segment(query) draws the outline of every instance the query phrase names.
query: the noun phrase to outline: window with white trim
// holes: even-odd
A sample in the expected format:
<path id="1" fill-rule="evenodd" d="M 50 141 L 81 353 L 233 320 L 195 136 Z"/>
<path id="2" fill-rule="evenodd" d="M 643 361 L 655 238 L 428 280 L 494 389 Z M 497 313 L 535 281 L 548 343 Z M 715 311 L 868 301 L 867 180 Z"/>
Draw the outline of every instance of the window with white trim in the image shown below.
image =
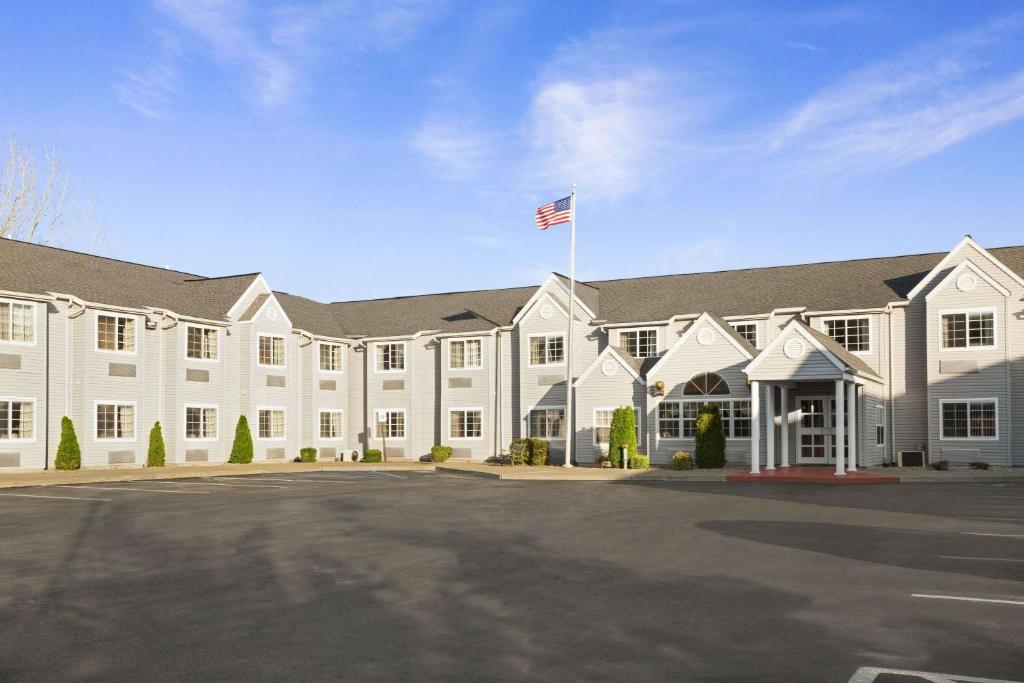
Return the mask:
<path id="1" fill-rule="evenodd" d="M 528 436 L 535 438 L 558 439 L 564 438 L 565 408 L 535 408 L 530 411 L 528 421 Z"/>
<path id="2" fill-rule="evenodd" d="M 35 400 L 11 399 L 0 399 L 0 441 L 25 440 L 30 440 L 34 438 Z"/>
<path id="3" fill-rule="evenodd" d="M 339 439 L 343 438 L 344 428 L 344 414 L 342 410 L 320 410 L 319 415 L 319 431 L 321 439 Z"/>
<path id="4" fill-rule="evenodd" d="M 743 339 L 756 348 L 758 343 L 757 334 L 757 323 L 729 323 Z"/>
<path id="5" fill-rule="evenodd" d="M 96 440 L 131 440 L 135 438 L 135 405 L 130 403 L 97 403 L 96 408 L 95 433 Z"/>
<path id="6" fill-rule="evenodd" d="M 344 345 L 324 342 L 319 342 L 319 370 L 327 372 L 343 372 L 343 353 L 344 349 Z"/>
<path id="7" fill-rule="evenodd" d="M 876 419 L 875 423 L 876 435 L 876 446 L 884 446 L 885 442 L 885 407 L 881 405 L 876 405 Z"/>
<path id="8" fill-rule="evenodd" d="M 658 333 L 657 329 L 640 329 L 636 330 L 624 330 L 619 333 L 619 345 L 625 349 L 629 354 L 637 358 L 646 358 L 656 356 L 658 352 Z"/>
<path id="9" fill-rule="evenodd" d="M 658 432 L 659 438 L 666 439 L 676 439 L 681 437 L 681 407 L 679 402 L 673 402 L 665 401 L 659 404 L 657 415 Z"/>
<path id="10" fill-rule="evenodd" d="M 476 439 L 482 437 L 482 409 L 460 409 L 450 409 L 450 439 Z"/>
<path id="11" fill-rule="evenodd" d="M 870 352 L 870 317 L 856 317 L 829 319 L 824 321 L 824 328 L 827 335 L 851 352 Z"/>
<path id="12" fill-rule="evenodd" d="M 962 312 L 946 313 L 941 316 L 942 348 L 946 349 L 965 348 L 990 348 L 995 346 L 995 332 L 994 313 L 990 311 L 980 311 L 976 312 Z"/>
<path id="13" fill-rule="evenodd" d="M 468 339 L 464 340 L 451 340 L 449 343 L 449 369 L 463 369 L 480 368 L 482 363 L 482 341 L 479 339 Z"/>
<path id="14" fill-rule="evenodd" d="M 280 367 L 285 365 L 285 337 L 260 334 L 258 340 L 258 365 L 263 366 Z"/>
<path id="15" fill-rule="evenodd" d="M 683 394 L 688 396 L 693 395 L 702 395 L 706 396 L 715 395 L 727 395 L 731 392 L 728 383 L 720 375 L 710 372 L 703 372 L 695 375 L 690 379 L 684 387 Z"/>
<path id="16" fill-rule="evenodd" d="M 217 438 L 218 426 L 218 408 L 213 406 L 185 406 L 185 438 L 192 440 L 213 440 Z"/>
<path id="17" fill-rule="evenodd" d="M 6 301 L 0 301 L 0 341 L 6 342 L 31 343 L 35 342 L 35 304 Z"/>
<path id="18" fill-rule="evenodd" d="M 997 405 L 995 400 L 988 399 L 964 401 L 941 401 L 942 439 L 994 439 L 997 435 Z"/>
<path id="19" fill-rule="evenodd" d="M 388 409 L 377 411 L 375 429 L 376 437 L 379 438 L 383 437 L 395 439 L 403 439 L 406 435 L 406 415 L 404 410 Z"/>
<path id="20" fill-rule="evenodd" d="M 658 428 L 659 438 L 668 439 L 694 439 L 696 434 L 696 426 L 702 406 L 712 404 L 718 407 L 724 435 L 728 438 L 749 438 L 751 434 L 751 402 L 747 400 L 734 399 L 717 401 L 697 400 L 686 400 L 679 402 L 663 402 L 659 405 L 658 418 Z"/>
<path id="21" fill-rule="evenodd" d="M 610 431 L 614 415 L 615 408 L 597 408 L 594 413 L 594 445 L 605 445 L 610 443 Z M 634 406 L 635 428 L 638 440 L 641 434 L 640 417 L 641 417 L 640 410 Z"/>
<path id="22" fill-rule="evenodd" d="M 559 365 L 564 364 L 564 334 L 550 334 L 548 335 L 537 335 L 529 337 L 530 349 L 530 365 L 534 366 L 553 365 Z"/>
<path id="23" fill-rule="evenodd" d="M 216 360 L 218 356 L 219 329 L 194 326 L 187 326 L 186 355 L 189 359 Z"/>
<path id="24" fill-rule="evenodd" d="M 260 409 L 258 412 L 258 438 L 263 439 L 285 439 L 285 411 L 282 409 Z"/>
<path id="25" fill-rule="evenodd" d="M 404 342 L 398 342 L 394 343 L 380 343 L 376 345 L 376 356 L 375 365 L 377 372 L 396 372 L 405 370 L 405 346 Z"/>
<path id="26" fill-rule="evenodd" d="M 97 350 L 131 353 L 136 351 L 136 318 L 132 316 L 121 316 L 102 314 L 97 314 Z"/>

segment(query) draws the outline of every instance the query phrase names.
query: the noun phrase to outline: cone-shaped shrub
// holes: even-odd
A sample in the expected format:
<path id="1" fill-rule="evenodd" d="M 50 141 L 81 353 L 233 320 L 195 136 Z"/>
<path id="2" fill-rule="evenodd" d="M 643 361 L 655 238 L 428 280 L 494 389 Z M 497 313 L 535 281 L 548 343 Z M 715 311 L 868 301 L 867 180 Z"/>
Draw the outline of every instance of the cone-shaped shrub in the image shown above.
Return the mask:
<path id="1" fill-rule="evenodd" d="M 55 462 L 55 468 L 59 470 L 76 470 L 81 468 L 81 453 L 73 423 L 69 417 L 64 416 L 61 421 L 61 436 L 57 451 Z"/>
<path id="2" fill-rule="evenodd" d="M 621 446 L 627 446 L 627 459 L 632 460 L 637 454 L 636 416 L 632 407 L 621 407 L 614 410 L 610 431 L 608 457 L 613 468 L 618 468 L 622 466 L 621 457 Z"/>
<path id="3" fill-rule="evenodd" d="M 163 467 L 165 464 L 165 446 L 160 423 L 157 421 L 152 428 L 149 437 L 149 442 L 147 458 L 147 467 Z"/>
<path id="4" fill-rule="evenodd" d="M 725 455 L 726 441 L 718 405 L 706 404 L 700 407 L 696 423 L 696 438 L 695 459 L 698 468 L 723 468 L 726 462 Z"/>
<path id="5" fill-rule="evenodd" d="M 239 418 L 236 428 L 234 440 L 229 459 L 229 463 L 236 463 L 243 464 L 252 462 L 254 449 L 253 444 L 253 440 L 246 416 L 243 414 Z"/>

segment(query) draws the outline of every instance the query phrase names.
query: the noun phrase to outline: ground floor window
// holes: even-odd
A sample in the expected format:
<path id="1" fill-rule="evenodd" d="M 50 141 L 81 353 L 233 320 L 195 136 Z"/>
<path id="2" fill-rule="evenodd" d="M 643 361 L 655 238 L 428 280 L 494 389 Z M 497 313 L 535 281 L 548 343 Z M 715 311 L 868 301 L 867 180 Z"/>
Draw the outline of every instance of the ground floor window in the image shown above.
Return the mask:
<path id="1" fill-rule="evenodd" d="M 962 401 L 941 401 L 942 438 L 961 439 L 993 439 L 997 437 L 997 405 L 995 399 L 982 399 Z"/>
<path id="2" fill-rule="evenodd" d="M 378 410 L 375 428 L 377 438 L 382 438 L 403 439 L 406 435 L 406 416 L 404 410 L 388 409 Z"/>
<path id="3" fill-rule="evenodd" d="M 285 439 L 285 411 L 282 409 L 259 409 L 259 418 L 258 433 L 260 439 Z"/>
<path id="4" fill-rule="evenodd" d="M 343 436 L 344 413 L 340 410 L 321 410 L 319 414 L 319 430 L 321 439 L 341 439 Z"/>
<path id="5" fill-rule="evenodd" d="M 96 420 L 95 439 L 100 440 L 131 440 L 135 438 L 135 405 L 130 403 L 98 403 L 96 407 Z"/>
<path id="6" fill-rule="evenodd" d="M 599 408 L 594 410 L 594 445 L 597 446 L 610 444 L 610 430 L 614 414 L 615 408 Z M 635 425 L 637 438 L 639 439 L 641 433 L 640 422 L 641 410 L 634 406 Z"/>
<path id="7" fill-rule="evenodd" d="M 659 438 L 667 439 L 680 438 L 695 439 L 697 419 L 701 405 L 713 404 L 718 406 L 725 436 L 729 438 L 749 438 L 751 434 L 751 408 L 749 400 L 701 401 L 661 402 L 658 411 L 658 428 Z"/>
<path id="8" fill-rule="evenodd" d="M 876 407 L 876 446 L 882 446 L 885 444 L 885 407 L 880 405 Z"/>
<path id="9" fill-rule="evenodd" d="M 31 440 L 34 436 L 35 402 L 31 400 L 13 399 L 0 399 L 0 440 Z"/>
<path id="10" fill-rule="evenodd" d="M 533 438 L 560 439 L 564 437 L 565 408 L 536 408 L 530 411 L 528 423 L 529 436 Z"/>
<path id="11" fill-rule="evenodd" d="M 450 438 L 455 439 L 477 439 L 482 437 L 482 409 L 474 408 L 467 409 L 459 408 L 450 410 Z"/>
<path id="12" fill-rule="evenodd" d="M 185 406 L 185 439 L 217 439 L 218 412 L 217 408 L 212 406 Z"/>

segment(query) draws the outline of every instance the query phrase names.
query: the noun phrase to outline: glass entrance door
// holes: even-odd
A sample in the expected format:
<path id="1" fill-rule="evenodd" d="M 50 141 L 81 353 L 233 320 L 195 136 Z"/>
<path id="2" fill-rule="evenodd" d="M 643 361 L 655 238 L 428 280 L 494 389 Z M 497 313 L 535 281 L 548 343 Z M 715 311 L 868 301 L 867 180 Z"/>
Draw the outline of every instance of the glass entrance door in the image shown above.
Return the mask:
<path id="1" fill-rule="evenodd" d="M 825 464 L 834 462 L 832 458 L 832 449 L 833 443 L 830 437 L 831 406 L 826 397 L 808 397 L 799 399 L 800 413 L 798 424 L 798 445 L 797 462 L 805 464 Z"/>

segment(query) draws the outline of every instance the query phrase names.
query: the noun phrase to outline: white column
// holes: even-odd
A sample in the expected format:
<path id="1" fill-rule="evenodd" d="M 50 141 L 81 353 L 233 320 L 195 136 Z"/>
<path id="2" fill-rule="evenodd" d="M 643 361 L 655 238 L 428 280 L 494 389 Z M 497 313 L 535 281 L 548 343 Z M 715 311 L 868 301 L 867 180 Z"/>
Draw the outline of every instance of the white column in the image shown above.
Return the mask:
<path id="1" fill-rule="evenodd" d="M 847 407 L 849 418 L 849 431 L 848 440 L 849 444 L 848 471 L 856 471 L 857 467 L 857 385 L 853 382 L 849 382 L 847 386 Z"/>
<path id="2" fill-rule="evenodd" d="M 780 385 L 780 423 L 781 433 L 780 435 L 781 467 L 785 468 L 789 466 L 789 455 L 788 442 L 790 418 L 788 395 L 788 388 L 784 385 Z"/>
<path id="3" fill-rule="evenodd" d="M 845 437 L 845 430 L 844 426 L 845 414 L 845 389 L 843 379 L 835 380 L 835 435 L 836 446 L 834 454 L 835 458 L 836 469 L 835 474 L 842 477 L 846 474 L 844 465 L 843 444 Z"/>
<path id="4" fill-rule="evenodd" d="M 751 397 L 751 473 L 756 474 L 760 472 L 759 451 L 760 421 L 760 399 L 759 392 L 760 386 L 758 381 L 751 381 L 750 385 Z"/>
<path id="5" fill-rule="evenodd" d="M 766 396 L 765 404 L 766 412 L 766 470 L 775 470 L 775 416 L 774 385 L 767 382 L 765 386 Z"/>

